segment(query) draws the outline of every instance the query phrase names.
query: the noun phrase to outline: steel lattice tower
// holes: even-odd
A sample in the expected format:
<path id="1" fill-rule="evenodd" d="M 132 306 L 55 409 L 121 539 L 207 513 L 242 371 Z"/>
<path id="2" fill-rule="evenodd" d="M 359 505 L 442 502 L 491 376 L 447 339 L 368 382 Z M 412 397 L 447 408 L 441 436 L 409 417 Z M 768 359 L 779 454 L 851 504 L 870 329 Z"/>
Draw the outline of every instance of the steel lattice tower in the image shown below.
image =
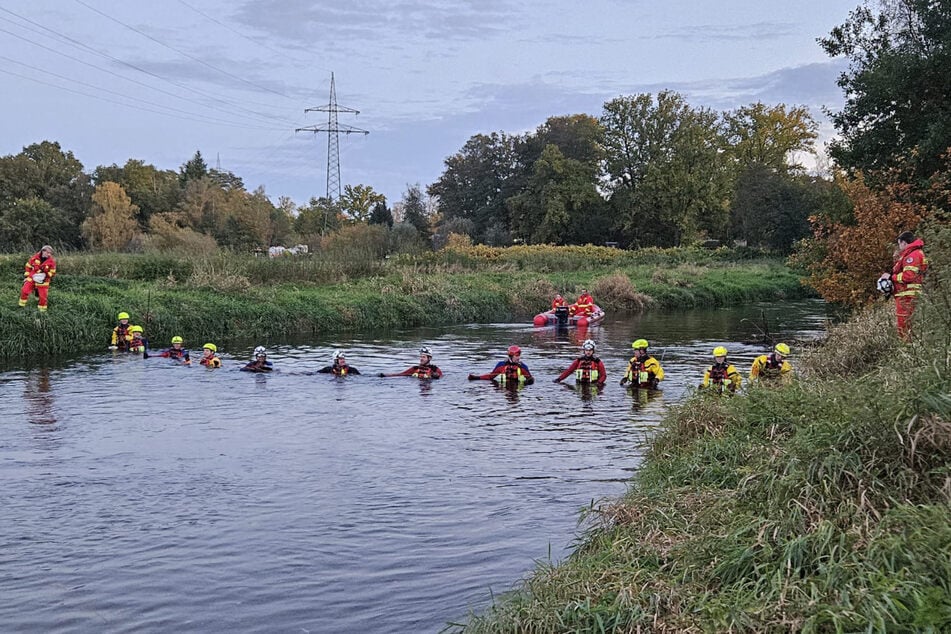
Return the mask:
<path id="1" fill-rule="evenodd" d="M 326 196 L 330 203 L 339 199 L 341 186 L 339 148 L 339 133 L 369 135 L 369 131 L 344 124 L 338 124 L 338 113 L 360 114 L 358 110 L 338 105 L 336 99 L 334 74 L 332 72 L 331 77 L 329 104 L 325 106 L 308 108 L 303 112 L 328 112 L 328 120 L 326 126 L 312 126 L 295 129 L 295 132 L 308 131 L 315 133 L 328 132 L 327 161 L 327 189 Z"/>

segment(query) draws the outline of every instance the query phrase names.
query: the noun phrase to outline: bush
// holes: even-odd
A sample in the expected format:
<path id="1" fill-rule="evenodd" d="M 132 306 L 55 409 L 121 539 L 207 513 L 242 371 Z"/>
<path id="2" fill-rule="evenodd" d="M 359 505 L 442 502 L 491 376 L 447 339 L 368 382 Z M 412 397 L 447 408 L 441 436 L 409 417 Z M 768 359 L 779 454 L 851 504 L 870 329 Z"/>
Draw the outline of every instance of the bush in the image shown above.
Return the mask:
<path id="1" fill-rule="evenodd" d="M 604 309 L 622 310 L 640 312 L 650 306 L 653 302 L 650 297 L 642 293 L 637 292 L 629 277 L 619 272 L 612 275 L 596 279 L 592 285 L 591 291 L 598 305 Z"/>

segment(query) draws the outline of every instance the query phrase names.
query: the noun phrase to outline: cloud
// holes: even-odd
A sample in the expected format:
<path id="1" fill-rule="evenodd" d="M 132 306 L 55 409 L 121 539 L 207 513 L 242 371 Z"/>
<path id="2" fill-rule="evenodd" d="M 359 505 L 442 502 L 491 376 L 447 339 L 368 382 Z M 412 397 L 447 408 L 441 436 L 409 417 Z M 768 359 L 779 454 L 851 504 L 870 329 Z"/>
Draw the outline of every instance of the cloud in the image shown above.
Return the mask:
<path id="1" fill-rule="evenodd" d="M 758 22 L 749 24 L 715 24 L 685 25 L 654 34 L 652 39 L 669 39 L 694 42 L 699 41 L 707 42 L 715 41 L 771 40 L 798 35 L 799 28 L 797 24 L 789 22 Z"/>
<path id="2" fill-rule="evenodd" d="M 510 3 L 499 0 L 443 0 L 439 1 L 415 0 L 382 1 L 378 0 L 351 0 L 345 3 L 329 0 L 251 0 L 243 3 L 234 14 L 234 19 L 247 26 L 301 46 L 313 46 L 318 43 L 333 42 L 341 47 L 374 46 L 376 41 L 396 36 L 415 41 L 427 38 L 439 38 L 443 40 L 471 40 L 508 32 L 509 20 L 514 13 Z"/>

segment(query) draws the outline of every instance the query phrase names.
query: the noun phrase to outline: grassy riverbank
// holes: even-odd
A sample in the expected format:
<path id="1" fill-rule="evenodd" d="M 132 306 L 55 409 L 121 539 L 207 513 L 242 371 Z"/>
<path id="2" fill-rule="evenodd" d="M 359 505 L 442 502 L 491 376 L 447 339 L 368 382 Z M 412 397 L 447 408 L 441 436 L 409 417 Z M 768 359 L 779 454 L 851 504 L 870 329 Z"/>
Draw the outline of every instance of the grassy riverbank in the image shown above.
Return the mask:
<path id="1" fill-rule="evenodd" d="M 193 345 L 209 340 L 220 343 L 238 337 L 276 343 L 291 335 L 519 319 L 526 319 L 548 306 L 555 291 L 573 295 L 586 286 L 602 306 L 613 311 L 684 308 L 701 305 L 724 305 L 776 298 L 794 298 L 808 295 L 795 273 L 776 260 L 727 251 L 676 250 L 631 252 L 595 247 L 578 248 L 524 247 L 511 250 L 456 251 L 384 261 L 353 254 L 343 259 L 324 256 L 270 260 L 222 253 L 200 258 L 157 255 L 77 254 L 58 257 L 58 274 L 51 287 L 49 313 L 38 315 L 34 298 L 25 310 L 15 306 L 25 255 L 0 256 L 0 273 L 6 281 L 8 301 L 0 304 L 0 351 L 9 358 L 102 350 L 118 311 L 128 311 L 139 324 L 148 312 L 148 336 L 158 345 L 178 333 Z"/>
<path id="2" fill-rule="evenodd" d="M 795 385 L 781 389 L 756 389 L 734 399 L 696 397 L 672 410 L 625 498 L 590 509 L 589 530 L 571 556 L 558 566 L 542 565 L 516 591 L 499 599 L 484 615 L 473 616 L 461 630 L 479 632 L 951 632 L 951 284 L 935 279 L 948 266 L 948 257 L 933 256 L 930 302 L 919 308 L 915 341 L 904 346 L 896 340 L 890 303 L 835 328 L 824 343 L 794 361 L 802 375 Z"/>

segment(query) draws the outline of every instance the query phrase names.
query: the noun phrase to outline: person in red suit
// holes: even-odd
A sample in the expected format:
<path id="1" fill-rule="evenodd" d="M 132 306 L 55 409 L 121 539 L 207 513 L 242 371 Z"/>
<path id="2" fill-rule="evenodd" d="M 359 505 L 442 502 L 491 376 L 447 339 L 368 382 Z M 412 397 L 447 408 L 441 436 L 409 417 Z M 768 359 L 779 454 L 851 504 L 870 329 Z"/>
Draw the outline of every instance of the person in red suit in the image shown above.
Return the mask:
<path id="1" fill-rule="evenodd" d="M 588 339 L 582 345 L 582 355 L 574 360 L 570 366 L 552 381 L 559 383 L 575 372 L 576 383 L 583 384 L 595 384 L 602 387 L 606 382 L 607 374 L 603 361 L 594 355 L 596 347 L 594 340 Z"/>
<path id="2" fill-rule="evenodd" d="M 883 273 L 879 280 L 889 280 L 893 286 L 895 300 L 897 323 L 897 331 L 900 338 L 906 341 L 910 339 L 912 318 L 918 298 L 921 292 L 925 273 L 928 267 L 928 261 L 923 251 L 923 241 L 915 237 L 912 232 L 907 231 L 898 235 L 897 242 L 900 254 L 894 265 L 891 273 Z"/>
<path id="3" fill-rule="evenodd" d="M 594 301 L 592 296 L 588 293 L 586 289 L 581 289 L 577 302 L 572 306 L 571 315 L 588 316 L 594 312 Z"/>
<path id="4" fill-rule="evenodd" d="M 561 294 L 556 294 L 552 302 L 551 306 L 552 310 L 554 310 L 560 307 L 567 307 L 568 303 Z"/>
<path id="5" fill-rule="evenodd" d="M 468 380 L 496 380 L 500 385 L 515 386 L 530 385 L 534 382 L 534 378 L 526 364 L 521 361 L 521 347 L 512 344 L 507 350 L 507 359 L 498 362 L 491 372 L 484 374 L 468 374 Z"/>
<path id="6" fill-rule="evenodd" d="M 44 313 L 48 307 L 48 293 L 50 282 L 56 271 L 56 263 L 53 257 L 53 250 L 51 246 L 44 245 L 41 250 L 29 258 L 25 266 L 24 275 L 25 279 L 21 291 L 19 302 L 19 307 L 26 307 L 30 293 L 36 293 L 38 297 L 38 309 Z"/>
<path id="7" fill-rule="evenodd" d="M 423 346 L 420 350 L 420 357 L 419 364 L 414 365 L 399 373 L 379 373 L 378 377 L 386 377 L 409 376 L 421 379 L 437 379 L 441 378 L 443 374 L 441 369 L 431 363 L 432 359 L 432 352 L 427 346 Z"/>

